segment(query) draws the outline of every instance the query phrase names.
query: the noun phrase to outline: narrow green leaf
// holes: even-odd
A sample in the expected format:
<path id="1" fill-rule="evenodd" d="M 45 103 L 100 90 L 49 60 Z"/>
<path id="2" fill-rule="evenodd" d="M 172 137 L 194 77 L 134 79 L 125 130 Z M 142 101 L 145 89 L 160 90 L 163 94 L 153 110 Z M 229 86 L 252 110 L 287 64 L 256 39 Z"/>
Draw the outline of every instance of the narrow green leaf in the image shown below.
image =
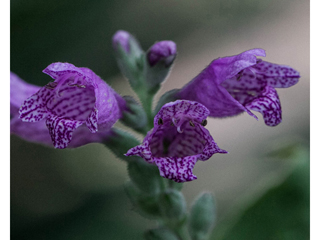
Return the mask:
<path id="1" fill-rule="evenodd" d="M 211 193 L 206 193 L 206 192 L 200 194 L 193 204 L 192 208 L 191 209 L 189 220 L 189 232 L 192 238 L 192 240 L 204 240 L 208 238 L 208 236 L 214 225 L 216 217 L 216 211 L 215 202 L 213 197 Z"/>

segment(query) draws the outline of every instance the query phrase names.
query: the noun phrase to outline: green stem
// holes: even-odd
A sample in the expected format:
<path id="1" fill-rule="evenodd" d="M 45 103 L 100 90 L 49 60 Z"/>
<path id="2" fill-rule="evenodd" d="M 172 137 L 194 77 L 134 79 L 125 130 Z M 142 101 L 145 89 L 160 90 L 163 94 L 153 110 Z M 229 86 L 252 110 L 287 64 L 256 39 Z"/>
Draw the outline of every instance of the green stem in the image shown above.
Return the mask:
<path id="1" fill-rule="evenodd" d="M 136 92 L 145 111 L 147 116 L 147 127 L 148 129 L 152 129 L 153 127 L 153 117 L 154 119 L 152 108 L 153 99 L 153 95 L 150 94 L 149 95 L 145 86 L 140 86 L 140 88 L 139 89 L 135 89 L 135 93 Z"/>

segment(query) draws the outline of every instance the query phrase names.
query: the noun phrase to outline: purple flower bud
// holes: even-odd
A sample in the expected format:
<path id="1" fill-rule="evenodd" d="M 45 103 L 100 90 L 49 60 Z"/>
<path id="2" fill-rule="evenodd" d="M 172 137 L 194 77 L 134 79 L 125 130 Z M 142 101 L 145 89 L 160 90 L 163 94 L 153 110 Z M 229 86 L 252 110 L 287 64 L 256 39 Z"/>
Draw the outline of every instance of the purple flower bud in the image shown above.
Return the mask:
<path id="1" fill-rule="evenodd" d="M 119 44 L 128 54 L 130 51 L 130 47 L 129 40 L 132 36 L 127 32 L 123 30 L 118 30 L 114 35 L 112 39 L 113 48 L 115 49 L 119 48 L 118 47 Z"/>
<path id="2" fill-rule="evenodd" d="M 156 43 L 148 50 L 147 57 L 148 61 L 151 67 L 157 64 L 160 60 L 164 59 L 165 61 L 165 66 L 167 67 L 171 65 L 175 58 L 176 54 L 176 44 L 172 41 L 161 41 Z"/>
<path id="3" fill-rule="evenodd" d="M 137 155 L 145 159 L 146 162 L 157 165 L 161 176 L 179 182 L 191 181 L 197 178 L 192 172 L 195 164 L 198 160 L 204 161 L 209 159 L 214 153 L 227 153 L 227 151 L 220 149 L 213 139 L 208 130 L 204 128 L 209 111 L 206 107 L 199 103 L 185 100 L 180 100 L 168 103 L 163 106 L 154 119 L 154 128 L 149 131 L 142 144 L 131 149 L 127 152 L 126 156 Z"/>
<path id="4" fill-rule="evenodd" d="M 24 101 L 19 111 L 20 119 L 25 122 L 39 122 L 44 120 L 48 129 L 55 148 L 66 148 L 71 141 L 74 130 L 85 124 L 87 128 L 92 133 L 99 131 L 108 132 L 112 126 L 122 115 L 123 106 L 125 106 L 125 102 L 118 94 L 90 69 L 86 68 L 78 68 L 71 64 L 58 62 L 48 66 L 43 72 L 51 76 L 55 81 L 49 83 L 40 89 L 30 97 Z"/>
<path id="5" fill-rule="evenodd" d="M 266 125 L 271 126 L 277 126 L 281 121 L 281 108 L 280 101 L 275 88 L 287 88 L 296 84 L 300 77 L 299 72 L 290 67 L 271 63 L 256 58 L 256 56 L 266 56 L 264 49 L 253 49 L 234 56 L 215 59 L 196 77 L 174 96 L 179 99 L 186 99 L 199 102 L 205 105 L 210 111 L 210 116 L 215 117 L 225 117 L 237 115 L 245 111 L 250 115 L 258 119 L 250 110 L 258 111 L 262 114 Z"/>

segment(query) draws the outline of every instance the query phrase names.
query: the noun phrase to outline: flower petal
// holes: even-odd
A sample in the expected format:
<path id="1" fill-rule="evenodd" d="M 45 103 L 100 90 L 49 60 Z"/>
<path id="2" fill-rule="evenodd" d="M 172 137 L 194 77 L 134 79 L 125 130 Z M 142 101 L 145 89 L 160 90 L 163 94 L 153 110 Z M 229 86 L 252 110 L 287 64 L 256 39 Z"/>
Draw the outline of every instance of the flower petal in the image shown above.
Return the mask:
<path id="1" fill-rule="evenodd" d="M 47 111 L 56 116 L 74 120 L 85 121 L 89 116 L 93 110 L 96 101 L 94 89 L 91 85 L 82 85 L 81 80 L 76 80 L 71 78 L 66 80 L 61 84 L 59 88 L 51 98 L 46 102 Z M 51 90 L 54 91 L 55 89 Z"/>
<path id="2" fill-rule="evenodd" d="M 96 133 L 98 130 L 98 111 L 95 107 L 94 109 L 91 113 L 89 117 L 88 117 L 86 121 L 86 125 L 88 128 L 92 133 Z"/>
<path id="3" fill-rule="evenodd" d="M 261 56 L 266 57 L 265 50 L 257 48 L 258 49 L 252 49 L 241 53 L 237 55 L 221 58 L 212 61 L 208 67 L 204 70 L 212 71 L 211 75 L 215 74 L 217 77 L 217 83 L 219 84 L 223 82 L 225 80 L 231 78 L 237 74 L 242 70 L 246 68 L 250 67 L 256 64 L 257 60 L 256 56 Z"/>
<path id="4" fill-rule="evenodd" d="M 51 91 L 51 89 L 43 88 L 42 88 L 36 93 L 24 101 L 19 110 L 20 117 L 22 121 L 29 122 L 36 122 L 41 120 L 47 116 L 48 112 L 47 113 L 46 103 L 54 94 L 55 93 Z"/>
<path id="5" fill-rule="evenodd" d="M 66 74 L 68 74 L 73 73 L 74 75 L 83 76 L 85 77 L 85 74 L 82 73 L 80 69 L 72 64 L 64 62 L 65 63 L 59 62 L 55 62 L 57 63 L 53 63 L 46 67 L 43 71 L 43 73 L 45 73 L 52 77 L 54 79 L 56 79 Z"/>
<path id="6" fill-rule="evenodd" d="M 258 96 L 251 102 L 245 105 L 249 108 L 249 109 L 260 112 L 263 116 L 266 125 L 271 126 L 275 126 L 279 124 L 282 120 L 282 114 L 280 102 L 278 95 L 276 91 L 273 87 L 267 86 L 266 86 L 259 96 Z"/>
<path id="7" fill-rule="evenodd" d="M 245 111 L 251 116 L 257 118 L 253 113 L 235 99 L 230 94 L 221 84 L 228 79 L 232 78 L 238 74 L 238 73 L 246 68 L 253 66 L 258 62 L 256 56 L 265 56 L 265 51 L 262 49 L 252 49 L 237 55 L 215 59 L 196 77 L 176 94 L 176 98 L 181 99 L 186 99 L 199 102 L 207 107 L 210 111 L 210 116 L 215 117 L 225 117 L 237 115 Z"/>
<path id="8" fill-rule="evenodd" d="M 51 136 L 51 138 L 55 148 L 66 148 L 71 140 L 73 131 L 77 128 L 83 124 L 83 121 L 72 120 L 66 119 L 56 116 L 51 116 L 51 115 L 47 117 L 46 123 L 47 127 Z"/>
<path id="9" fill-rule="evenodd" d="M 224 87 L 219 84 L 215 75 L 210 75 L 205 70 L 201 73 L 192 81 L 178 92 L 176 93 L 175 97 L 179 99 L 186 99 L 198 102 L 204 105 L 209 109 L 211 117 L 223 117 L 234 116 L 239 114 L 245 111 L 250 115 L 256 118 L 248 109 L 237 101 Z"/>
<path id="10" fill-rule="evenodd" d="M 45 123 L 45 119 L 42 120 L 37 122 L 24 122 L 19 118 L 18 117 L 18 113 L 17 116 L 16 116 L 10 120 L 10 134 L 14 134 L 27 141 L 43 144 L 52 147 L 52 141 L 49 133 Z"/>
<path id="11" fill-rule="evenodd" d="M 157 114 L 154 119 L 154 125 L 157 126 L 159 125 L 158 122 L 160 118 L 164 121 L 171 121 L 173 117 L 174 118 L 176 119 L 181 117 L 188 118 L 192 119 L 200 123 L 205 119 L 207 118 L 210 113 L 208 109 L 203 105 L 197 102 L 190 101 L 184 100 L 178 100 L 176 101 L 165 104 Z"/>
<path id="12" fill-rule="evenodd" d="M 124 155 L 127 156 L 132 156 L 136 155 L 142 157 L 140 158 L 144 158 L 147 162 L 152 163 L 153 163 L 153 160 L 151 151 L 149 145 L 149 141 L 144 141 L 142 144 L 128 150 L 128 152 Z"/>
<path id="13" fill-rule="evenodd" d="M 15 105 L 18 109 L 24 101 L 26 99 L 31 96 L 35 93 L 40 89 L 40 87 L 27 83 L 24 81 L 14 73 L 10 71 L 10 105 Z"/>
<path id="14" fill-rule="evenodd" d="M 276 64 L 260 60 L 254 67 L 254 71 L 255 69 L 257 72 L 257 81 L 260 81 L 267 84 L 268 85 L 275 88 L 287 88 L 292 86 L 296 84 L 299 80 L 300 76 L 299 72 L 289 66 L 281 65 Z"/>
<path id="15" fill-rule="evenodd" d="M 196 162 L 197 162 L 197 158 L 194 156 L 189 156 L 181 158 L 177 157 L 158 158 L 154 158 L 154 163 L 158 166 L 160 174 L 160 176 L 173 180 L 176 182 L 182 182 L 191 181 L 197 179 L 197 178 L 193 173 L 192 171 Z"/>

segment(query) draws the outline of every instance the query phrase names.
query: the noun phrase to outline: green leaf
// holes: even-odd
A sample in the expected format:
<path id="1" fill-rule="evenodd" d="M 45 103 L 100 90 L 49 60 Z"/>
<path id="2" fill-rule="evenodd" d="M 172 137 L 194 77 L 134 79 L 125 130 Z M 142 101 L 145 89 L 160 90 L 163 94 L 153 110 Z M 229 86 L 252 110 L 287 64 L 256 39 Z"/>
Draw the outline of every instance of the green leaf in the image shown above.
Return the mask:
<path id="1" fill-rule="evenodd" d="M 135 211 L 137 211 L 140 215 L 150 219 L 155 219 L 160 217 L 161 215 L 159 204 L 159 202 L 158 195 L 148 195 L 140 191 L 132 182 L 128 182 L 125 186 L 125 190 L 133 206 Z"/>
<path id="2" fill-rule="evenodd" d="M 211 193 L 201 193 L 195 201 L 191 209 L 189 220 L 189 232 L 192 238 L 192 240 L 203 240 L 207 239 L 208 236 L 215 223 L 216 215 L 215 202 L 213 197 Z"/>
<path id="3" fill-rule="evenodd" d="M 128 167 L 128 171 L 130 178 L 137 187 L 143 192 L 149 194 L 158 194 L 163 186 L 164 182 L 163 183 L 163 178 L 160 176 L 158 168 L 155 166 L 146 162 L 140 158 L 139 159 L 132 161 L 129 162 Z"/>

